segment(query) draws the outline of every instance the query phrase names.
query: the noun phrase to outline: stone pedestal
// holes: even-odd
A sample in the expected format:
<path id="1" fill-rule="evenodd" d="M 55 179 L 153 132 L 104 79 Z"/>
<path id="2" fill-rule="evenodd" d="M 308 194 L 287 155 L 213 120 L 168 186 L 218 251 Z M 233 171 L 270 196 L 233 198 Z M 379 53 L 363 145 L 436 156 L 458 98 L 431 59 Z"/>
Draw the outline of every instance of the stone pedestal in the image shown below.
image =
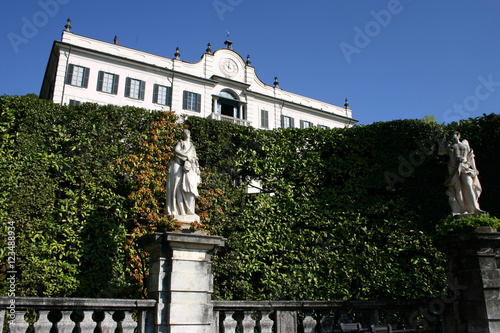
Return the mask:
<path id="1" fill-rule="evenodd" d="M 211 236 L 189 233 L 176 233 L 168 232 L 149 235 L 141 239 L 141 244 L 146 251 L 150 253 L 150 265 L 147 286 L 148 296 L 158 301 L 154 315 L 150 320 L 154 322 L 154 332 L 184 333 L 197 332 L 195 333 L 209 332 L 213 321 L 213 309 L 211 303 L 211 294 L 213 290 L 213 278 L 211 272 L 211 254 L 216 248 L 224 246 L 225 239 L 221 237 Z"/>
<path id="2" fill-rule="evenodd" d="M 447 238 L 445 244 L 450 268 L 449 275 L 449 291 L 450 297 L 443 318 L 444 333 L 473 333 L 500 332 L 500 234 L 490 227 L 479 227 L 473 233 L 454 235 Z"/>
<path id="3" fill-rule="evenodd" d="M 200 219 L 199 215 L 193 214 L 191 215 L 179 215 L 171 216 L 179 225 L 180 223 L 180 230 L 181 230 L 185 231 L 190 229 L 192 223 L 197 222 L 199 223 Z"/>

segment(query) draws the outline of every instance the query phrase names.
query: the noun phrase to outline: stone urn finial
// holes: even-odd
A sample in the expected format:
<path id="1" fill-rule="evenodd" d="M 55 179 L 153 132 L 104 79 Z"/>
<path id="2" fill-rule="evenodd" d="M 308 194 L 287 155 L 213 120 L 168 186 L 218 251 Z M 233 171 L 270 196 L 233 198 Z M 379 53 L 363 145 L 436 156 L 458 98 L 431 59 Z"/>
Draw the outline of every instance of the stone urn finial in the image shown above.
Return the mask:
<path id="1" fill-rule="evenodd" d="M 65 26 L 65 31 L 70 32 L 71 26 L 71 20 L 69 17 L 67 20 L 67 24 Z"/>

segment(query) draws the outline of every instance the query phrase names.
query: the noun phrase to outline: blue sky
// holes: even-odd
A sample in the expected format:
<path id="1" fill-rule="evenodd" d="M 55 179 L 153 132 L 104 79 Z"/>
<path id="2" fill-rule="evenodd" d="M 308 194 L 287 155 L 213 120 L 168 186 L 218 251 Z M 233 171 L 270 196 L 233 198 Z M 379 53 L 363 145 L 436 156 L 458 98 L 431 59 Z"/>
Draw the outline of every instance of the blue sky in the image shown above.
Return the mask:
<path id="1" fill-rule="evenodd" d="M 245 58 L 249 55 L 260 79 L 270 85 L 277 75 L 282 89 L 341 106 L 347 96 L 354 116 L 362 124 L 398 119 L 421 118 L 428 114 L 435 115 L 438 122 L 450 122 L 500 111 L 500 0 L 388 0 L 272 0 L 147 0 L 141 1 L 48 0 L 32 1 L 0 1 L 0 55 L 0 94 L 21 95 L 32 93 L 38 94 L 53 41 L 59 39 L 67 18 L 71 18 L 73 33 L 111 42 L 116 34 L 121 45 L 172 58 L 177 46 L 183 60 L 197 63 L 210 41 L 213 50 L 222 48 L 228 30 L 235 50 Z"/>

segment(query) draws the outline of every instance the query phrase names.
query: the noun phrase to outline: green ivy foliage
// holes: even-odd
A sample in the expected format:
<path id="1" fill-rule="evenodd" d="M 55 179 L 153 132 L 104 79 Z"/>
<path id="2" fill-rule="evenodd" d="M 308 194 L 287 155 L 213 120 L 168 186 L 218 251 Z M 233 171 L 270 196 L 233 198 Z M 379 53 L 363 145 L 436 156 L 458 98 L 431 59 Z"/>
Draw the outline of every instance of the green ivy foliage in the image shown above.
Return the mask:
<path id="1" fill-rule="evenodd" d="M 483 216 L 473 216 L 460 218 L 449 216 L 443 219 L 437 224 L 436 229 L 438 234 L 444 236 L 455 233 L 459 233 L 472 232 L 478 227 L 488 226 L 496 229 L 500 228 L 500 221 L 498 218 L 490 216 L 488 213 Z"/>
<path id="2" fill-rule="evenodd" d="M 129 178 L 125 177 L 117 160 L 123 159 L 136 149 L 141 137 L 163 113 L 128 107 L 100 106 L 96 104 L 84 104 L 70 107 L 58 105 L 32 95 L 22 96 L 1 96 L 0 101 L 0 217 L 4 229 L 7 221 L 14 221 L 16 230 L 17 296 L 82 296 L 86 297 L 136 296 L 137 292 L 133 291 L 134 281 L 127 281 L 125 243 L 127 220 L 133 218 L 130 213 L 132 205 L 127 198 L 133 185 Z M 6 262 L 5 242 L 2 238 L 0 257 L 2 264 Z M 5 277 L 6 266 L 2 266 L 0 273 Z M 3 281 L 4 291 L 7 284 Z"/>
<path id="3" fill-rule="evenodd" d="M 235 206 L 210 227 L 228 239 L 226 247 L 221 249 L 214 260 L 216 297 L 223 299 L 351 299 L 432 297 L 438 295 L 446 283 L 446 257 L 437 247 L 436 225 L 450 213 L 444 185 L 447 159 L 437 154 L 438 143 L 453 129 L 433 122 L 417 120 L 400 120 L 350 128 L 326 130 L 317 128 L 262 131 L 199 118 L 188 118 L 201 163 L 225 175 L 229 182 L 217 184 L 225 191 L 235 191 L 231 180 L 240 178 L 250 185 L 252 180 L 258 180 L 262 188 L 261 194 L 246 195 L 240 190 Z M 487 190 L 490 179 L 483 178 Z M 470 142 L 480 152 L 480 145 Z M 499 117 L 490 116 L 489 122 Z M 470 119 L 470 123 L 482 121 Z"/>
<path id="4" fill-rule="evenodd" d="M 264 131 L 223 122 L 194 117 L 186 119 L 199 157 L 203 177 L 197 209 L 208 232 L 227 237 L 227 244 L 214 255 L 215 297 L 221 299 L 387 299 L 437 296 L 446 284 L 446 259 L 436 244 L 441 233 L 454 231 L 453 222 L 446 219 L 450 211 L 445 193 L 446 157 L 436 155 L 438 142 L 458 128 L 475 151 L 483 192 L 479 204 L 493 216 L 500 216 L 493 194 L 499 189 L 498 168 L 500 115 L 485 116 L 444 126 L 431 121 L 401 120 L 328 130 L 317 128 Z M 14 221 L 16 229 L 18 296 L 42 296 L 139 297 L 142 293 L 139 280 L 145 270 L 142 257 L 131 257 L 136 249 L 132 235 L 143 221 L 150 223 L 149 217 L 161 216 L 162 212 L 152 212 L 164 201 L 161 181 L 144 181 L 144 177 L 162 174 L 173 147 L 159 147 L 174 144 L 182 127 L 174 114 L 129 107 L 100 106 L 93 104 L 62 106 L 28 96 L 0 96 L 0 214 L 2 234 L 7 234 L 7 221 Z M 0 261 L 6 263 L 6 239 L 0 240 Z M 248 186 L 260 188 L 260 194 L 246 194 Z M 0 267 L 0 281 L 4 278 L 7 267 Z M 466 223 L 472 225 L 494 222 L 482 220 Z M 143 206 L 140 200 L 150 193 L 151 197 Z M 5 294 L 7 284 L 3 280 L 1 293 Z"/>

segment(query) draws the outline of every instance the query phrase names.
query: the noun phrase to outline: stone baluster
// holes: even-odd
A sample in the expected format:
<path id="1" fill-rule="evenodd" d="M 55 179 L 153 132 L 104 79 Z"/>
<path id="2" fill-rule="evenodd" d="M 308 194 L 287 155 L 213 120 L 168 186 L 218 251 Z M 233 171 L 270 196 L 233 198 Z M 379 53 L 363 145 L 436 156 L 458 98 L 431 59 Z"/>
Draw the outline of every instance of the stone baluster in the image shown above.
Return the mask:
<path id="1" fill-rule="evenodd" d="M 25 333 L 27 328 L 29 327 L 29 324 L 25 321 L 24 317 L 27 311 L 23 310 L 16 310 L 15 317 L 15 319 L 11 322 L 9 322 L 9 332 L 12 333 Z"/>
<path id="2" fill-rule="evenodd" d="M 340 316 L 338 320 L 338 324 L 345 323 L 351 323 L 352 321 L 349 317 L 346 311 L 345 310 L 341 310 L 340 312 Z"/>
<path id="3" fill-rule="evenodd" d="M 386 314 L 385 318 L 383 322 L 380 323 L 384 324 L 388 324 L 392 326 L 393 327 L 398 327 L 398 320 L 396 315 L 395 314 L 395 309 L 391 308 L 388 308 L 385 310 Z"/>
<path id="4" fill-rule="evenodd" d="M 49 332 L 52 327 L 53 323 L 49 321 L 48 316 L 50 312 L 49 310 L 40 310 L 39 313 L 39 319 L 33 324 L 34 332 L 36 333 L 41 332 Z"/>
<path id="5" fill-rule="evenodd" d="M 243 333 L 254 333 L 254 331 L 256 324 L 255 320 L 252 317 L 253 311 L 244 311 L 244 318 L 242 322 L 243 329 Z"/>
<path id="6" fill-rule="evenodd" d="M 6 311 L 2 309 L 0 309 L 0 327 L 3 328 L 4 324 L 5 313 Z"/>
<path id="7" fill-rule="evenodd" d="M 272 330 L 274 322 L 269 317 L 271 311 L 261 311 L 261 318 L 259 322 L 260 332 L 263 333 L 272 333 Z"/>
<path id="8" fill-rule="evenodd" d="M 104 311 L 104 317 L 100 325 L 102 333 L 114 333 L 117 326 L 117 324 L 114 320 L 113 317 L 113 313 L 108 311 Z"/>
<path id="9" fill-rule="evenodd" d="M 333 318 L 331 317 L 329 313 L 325 313 L 324 312 L 323 317 L 320 322 L 322 330 L 323 333 L 333 333 L 334 331 L 334 326 L 335 322 Z"/>
<path id="10" fill-rule="evenodd" d="M 62 316 L 61 320 L 57 323 L 57 329 L 58 333 L 72 333 L 72 332 L 75 327 L 75 322 L 72 321 L 71 318 L 72 311 L 61 311 Z"/>
<path id="11" fill-rule="evenodd" d="M 298 324 L 297 311 L 292 311 L 276 310 L 276 333 L 298 333 Z"/>
<path id="12" fill-rule="evenodd" d="M 137 326 L 137 322 L 132 318 L 133 312 L 134 311 L 124 311 L 124 316 L 123 320 L 119 323 L 121 327 L 121 332 L 124 333 L 134 333 L 135 329 Z"/>
<path id="13" fill-rule="evenodd" d="M 225 318 L 223 322 L 224 332 L 225 333 L 235 333 L 237 324 L 237 322 L 233 317 L 234 311 L 226 311 L 225 314 Z"/>
<path id="14" fill-rule="evenodd" d="M 83 319 L 80 323 L 80 331 L 83 333 L 89 332 L 93 332 L 97 324 L 92 318 L 93 312 L 92 310 L 87 310 L 82 312 L 84 316 Z"/>
<path id="15" fill-rule="evenodd" d="M 379 323 L 379 313 L 378 309 L 358 309 L 356 312 L 356 321 L 360 323 L 361 323 L 362 327 L 369 327 L 372 325 L 378 325 Z"/>
<path id="16" fill-rule="evenodd" d="M 304 333 L 312 333 L 316 330 L 315 329 L 317 322 L 312 316 L 312 311 L 311 313 L 310 311 L 305 313 L 305 318 L 303 319 L 303 323 Z"/>
<path id="17" fill-rule="evenodd" d="M 415 313 L 417 309 L 413 308 L 405 308 L 404 311 L 403 318 L 399 320 L 399 324 L 393 325 L 392 324 L 393 328 L 397 328 L 401 327 L 405 329 L 415 329 L 416 327 L 416 323 L 414 323 L 412 319 L 414 318 Z M 425 327 L 426 326 L 427 328 L 427 320 L 424 315 L 418 322 L 423 321 Z M 421 314 L 421 312 L 418 313 Z"/>

